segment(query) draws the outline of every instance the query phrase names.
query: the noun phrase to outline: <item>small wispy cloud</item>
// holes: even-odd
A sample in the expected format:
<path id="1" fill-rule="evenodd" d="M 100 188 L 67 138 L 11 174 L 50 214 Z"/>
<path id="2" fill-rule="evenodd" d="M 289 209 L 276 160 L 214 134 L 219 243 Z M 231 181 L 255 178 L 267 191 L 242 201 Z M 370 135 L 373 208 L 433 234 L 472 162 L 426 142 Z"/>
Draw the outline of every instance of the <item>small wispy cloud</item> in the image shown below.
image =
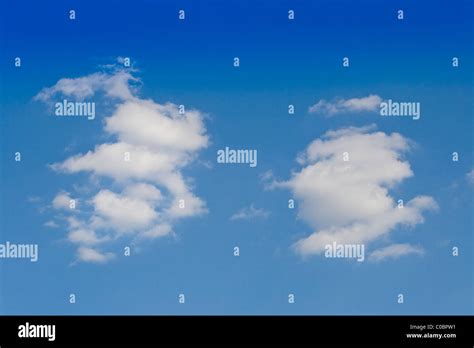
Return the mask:
<path id="1" fill-rule="evenodd" d="M 235 220 L 248 220 L 258 218 L 265 219 L 269 217 L 270 214 L 271 213 L 262 208 L 257 208 L 252 204 L 251 203 L 250 207 L 245 207 L 240 210 L 236 213 L 231 216 L 230 220 L 234 221 Z"/>
<path id="2" fill-rule="evenodd" d="M 272 170 L 268 170 L 259 176 L 260 182 L 263 184 L 264 190 L 270 190 L 274 189 L 275 178 L 274 174 Z"/>
<path id="3" fill-rule="evenodd" d="M 466 174 L 466 178 L 469 184 L 474 186 L 474 168 Z"/>
<path id="4" fill-rule="evenodd" d="M 37 203 L 41 202 L 41 198 L 37 196 L 31 196 L 27 198 L 27 201 L 30 203 Z"/>
<path id="5" fill-rule="evenodd" d="M 110 253 L 103 253 L 97 250 L 91 248 L 85 247 L 80 247 L 78 250 L 78 259 L 84 261 L 84 262 L 99 263 L 105 263 L 115 257 L 114 254 Z"/>
<path id="6" fill-rule="evenodd" d="M 60 226 L 57 223 L 51 220 L 50 220 L 44 223 L 45 228 L 46 227 L 51 228 L 57 228 Z"/>
<path id="7" fill-rule="evenodd" d="M 365 97 L 357 98 L 346 99 L 338 98 L 329 101 L 322 99 L 313 105 L 309 107 L 308 111 L 309 113 L 320 114 L 330 117 L 339 114 L 343 113 L 368 112 L 372 112 L 377 111 L 383 99 L 380 96 L 371 94 L 371 95 Z"/>
<path id="8" fill-rule="evenodd" d="M 52 206 L 54 209 L 61 210 L 70 210 L 74 211 L 71 207 L 72 202 L 74 201 L 74 206 L 78 205 L 77 204 L 77 200 L 73 200 L 68 192 L 62 191 L 61 190 L 54 198 L 52 202 Z"/>
<path id="9" fill-rule="evenodd" d="M 408 244 L 393 244 L 386 247 L 376 250 L 369 255 L 369 260 L 375 262 L 379 262 L 388 259 L 396 259 L 402 256 L 411 254 L 418 255 L 423 255 L 424 251 L 421 247 L 415 246 Z"/>

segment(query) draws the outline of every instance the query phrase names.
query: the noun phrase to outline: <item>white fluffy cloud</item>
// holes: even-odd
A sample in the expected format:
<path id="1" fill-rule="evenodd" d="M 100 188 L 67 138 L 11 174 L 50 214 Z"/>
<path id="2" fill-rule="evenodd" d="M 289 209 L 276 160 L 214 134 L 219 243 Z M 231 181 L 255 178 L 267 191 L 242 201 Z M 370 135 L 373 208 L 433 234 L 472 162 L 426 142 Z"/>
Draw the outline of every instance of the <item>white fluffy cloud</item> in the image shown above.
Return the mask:
<path id="1" fill-rule="evenodd" d="M 96 194 L 92 201 L 97 219 L 94 224 L 98 227 L 110 227 L 122 233 L 130 233 L 147 227 L 158 218 L 158 214 L 150 203 L 142 199 L 129 197 L 123 194 L 119 194 L 106 190 L 102 190 Z"/>
<path id="2" fill-rule="evenodd" d="M 52 168 L 58 171 L 73 173 L 84 171 L 90 172 L 97 175 L 110 177 L 119 181 L 123 181 L 129 179 L 154 180 L 164 173 L 170 173 L 180 163 L 180 159 L 167 153 L 163 153 L 152 151 L 146 147 L 139 147 L 129 144 L 121 142 L 115 143 L 105 143 L 96 146 L 94 150 L 86 153 L 73 156 L 63 162 L 53 164 Z M 129 157 L 129 160 L 125 161 L 125 157 Z"/>
<path id="3" fill-rule="evenodd" d="M 326 245 L 335 242 L 339 244 L 367 244 L 387 235 L 398 226 L 414 226 L 424 222 L 423 211 L 437 209 L 437 203 L 429 196 L 419 196 L 407 201 L 401 209 L 389 192 L 392 187 L 413 175 L 409 163 L 402 157 L 410 148 L 410 142 L 398 133 L 389 134 L 374 131 L 372 126 L 361 128 L 347 128 L 326 133 L 322 139 L 315 139 L 297 159 L 302 166 L 301 170 L 293 173 L 291 178 L 287 181 L 273 183 L 272 187 L 277 187 L 290 189 L 299 202 L 299 216 L 315 230 L 311 235 L 298 241 L 294 245 L 295 250 L 302 255 L 320 254 Z"/>
<path id="4" fill-rule="evenodd" d="M 321 115 L 332 116 L 342 113 L 371 112 L 377 111 L 382 101 L 381 97 L 377 95 L 370 95 L 365 97 L 347 99 L 337 98 L 331 101 L 329 101 L 322 99 L 313 105 L 309 107 L 309 112 L 312 113 L 323 114 Z"/>
<path id="5" fill-rule="evenodd" d="M 196 216 L 207 212 L 206 203 L 194 194 L 188 180 L 182 175 L 182 169 L 197 159 L 197 152 L 208 146 L 209 141 L 204 123 L 204 115 L 197 110 L 190 109 L 181 114 L 177 105 L 170 103 L 160 104 L 153 101 L 139 98 L 133 84 L 141 82 L 128 71 L 117 69 L 110 72 L 101 72 L 73 79 L 61 79 L 53 86 L 42 90 L 34 99 L 48 103 L 58 96 L 84 100 L 91 97 L 104 98 L 108 104 L 112 103 L 114 110 L 110 116 L 105 118 L 104 132 L 109 141 L 97 145 L 88 152 L 73 155 L 63 161 L 52 164 L 51 168 L 60 173 L 89 173 L 94 182 L 103 178 L 101 189 L 80 199 L 88 206 L 81 213 L 80 217 L 68 218 L 68 240 L 78 245 L 78 257 L 80 261 L 105 262 L 111 259 L 110 253 L 99 251 L 96 246 L 106 247 L 107 243 L 126 236 L 133 238 L 155 238 L 171 234 L 175 220 L 187 217 Z M 53 206 L 59 209 L 69 203 L 69 196 L 62 191 L 53 201 Z M 103 186 L 104 182 L 112 182 L 108 188 Z"/>
<path id="6" fill-rule="evenodd" d="M 173 153 L 178 152 L 190 152 L 198 150 L 208 145 L 208 138 L 205 134 L 205 128 L 203 122 L 203 117 L 201 113 L 195 110 L 189 110 L 184 114 L 180 114 L 177 106 L 173 104 L 169 103 L 161 105 L 149 100 L 133 100 L 125 103 L 119 106 L 113 116 L 106 119 L 106 131 L 112 134 L 116 134 L 121 141 L 138 146 L 145 146 L 151 149 L 158 149 L 160 152 L 166 150 Z"/>

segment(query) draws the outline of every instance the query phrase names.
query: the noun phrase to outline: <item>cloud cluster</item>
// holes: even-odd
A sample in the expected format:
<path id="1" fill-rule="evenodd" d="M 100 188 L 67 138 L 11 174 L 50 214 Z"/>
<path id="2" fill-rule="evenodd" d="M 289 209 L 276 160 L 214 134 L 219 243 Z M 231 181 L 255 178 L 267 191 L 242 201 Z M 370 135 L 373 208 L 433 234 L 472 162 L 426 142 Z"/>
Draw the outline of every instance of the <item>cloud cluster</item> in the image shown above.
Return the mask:
<path id="1" fill-rule="evenodd" d="M 346 99 L 339 98 L 329 101 L 322 99 L 313 105 L 309 107 L 308 112 L 312 113 L 324 115 L 329 117 L 334 116 L 338 114 L 345 113 L 370 112 L 377 111 L 382 101 L 381 97 L 377 95 L 370 95 L 366 97 Z"/>
<path id="2" fill-rule="evenodd" d="M 181 113 L 177 105 L 170 103 L 162 104 L 138 97 L 134 84 L 140 81 L 128 71 L 116 69 L 112 71 L 96 73 L 84 77 L 60 79 L 53 87 L 44 88 L 34 99 L 49 103 L 58 96 L 82 100 L 98 95 L 114 106 L 112 114 L 104 120 L 104 131 L 107 141 L 97 145 L 88 152 L 73 155 L 63 161 L 52 164 L 51 168 L 57 172 L 71 174 L 82 172 L 89 173 L 90 182 L 105 178 L 98 190 L 81 199 L 83 209 L 68 217 L 68 240 L 78 246 L 77 255 L 79 260 L 89 262 L 105 262 L 113 258 L 113 253 L 104 251 L 108 243 L 124 236 L 136 239 L 161 237 L 170 234 L 176 221 L 184 217 L 196 216 L 207 212 L 206 203 L 194 194 L 188 180 L 183 176 L 182 169 L 196 160 L 198 151 L 208 146 L 209 141 L 204 123 L 204 115 L 195 109 Z M 62 190 L 53 200 L 52 207 L 64 210 L 68 208 L 70 196 Z M 106 188 L 103 182 L 112 182 Z"/>
<path id="3" fill-rule="evenodd" d="M 323 252 L 325 245 L 335 242 L 339 244 L 367 244 L 386 236 L 398 226 L 414 226 L 424 222 L 423 211 L 437 209 L 437 203 L 429 196 L 418 196 L 410 200 L 401 207 L 389 194 L 389 190 L 413 174 L 409 164 L 402 156 L 410 149 L 411 143 L 399 134 L 395 133 L 391 134 L 375 131 L 373 126 L 359 128 L 346 128 L 336 131 L 327 132 L 323 137 L 312 142 L 297 159 L 303 168 L 293 173 L 289 181 L 275 182 L 270 186 L 290 189 L 299 202 L 299 216 L 315 230 L 312 234 L 296 242 L 293 248 L 302 255 L 318 254 Z M 379 253 L 375 257 L 381 258 Z"/>

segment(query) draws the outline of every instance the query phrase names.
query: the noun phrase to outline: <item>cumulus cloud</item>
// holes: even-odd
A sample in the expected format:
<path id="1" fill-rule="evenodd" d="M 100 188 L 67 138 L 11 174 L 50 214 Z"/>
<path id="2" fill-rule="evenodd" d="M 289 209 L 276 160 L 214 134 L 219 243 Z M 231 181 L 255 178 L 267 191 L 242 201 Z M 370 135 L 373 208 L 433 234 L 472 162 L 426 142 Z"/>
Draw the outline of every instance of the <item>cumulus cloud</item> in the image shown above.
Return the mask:
<path id="1" fill-rule="evenodd" d="M 370 254 L 369 259 L 374 262 L 382 261 L 390 258 L 395 259 L 405 255 L 413 254 L 416 255 L 423 255 L 424 253 L 423 248 L 417 246 L 413 246 L 409 244 L 392 244 L 388 246 L 374 251 Z"/>
<path id="2" fill-rule="evenodd" d="M 298 216 L 308 223 L 315 230 L 312 234 L 296 242 L 293 247 L 300 255 L 309 255 L 322 253 L 326 245 L 335 242 L 339 244 L 368 244 L 387 235 L 397 227 L 402 226 L 412 227 L 424 222 L 423 211 L 438 209 L 432 197 L 420 195 L 407 201 L 401 209 L 389 192 L 391 188 L 413 175 L 410 165 L 404 158 L 404 154 L 410 150 L 411 142 L 397 133 L 390 134 L 374 131 L 372 127 L 349 128 L 328 132 L 320 139 L 314 140 L 298 158 L 302 169 L 294 172 L 289 180 L 280 182 L 273 182 L 272 187 L 290 189 L 299 202 Z"/>
<path id="3" fill-rule="evenodd" d="M 311 113 L 320 114 L 328 116 L 334 116 L 338 114 L 345 113 L 368 112 L 372 112 L 377 111 L 383 99 L 380 96 L 371 94 L 371 95 L 364 97 L 347 99 L 337 98 L 331 101 L 328 101 L 324 99 L 319 100 L 318 102 L 311 106 L 310 106 L 308 111 Z"/>
<path id="4" fill-rule="evenodd" d="M 230 220 L 248 220 L 258 218 L 267 219 L 270 214 L 271 213 L 262 208 L 257 208 L 252 204 L 251 203 L 250 207 L 245 207 L 240 210 L 231 216 Z"/>
<path id="5" fill-rule="evenodd" d="M 135 71 L 108 67 L 109 71 L 94 73 L 84 77 L 60 79 L 53 87 L 44 88 L 34 99 L 48 103 L 57 97 L 68 97 L 81 100 L 92 97 L 98 98 L 113 106 L 112 114 L 104 119 L 104 142 L 84 153 L 78 153 L 49 166 L 55 171 L 63 174 L 88 173 L 90 182 L 100 182 L 100 189 L 81 192 L 84 208 L 79 216 L 67 218 L 68 240 L 78 246 L 78 257 L 80 261 L 93 262 L 105 262 L 113 258 L 110 253 L 98 251 L 97 244 L 105 249 L 109 243 L 119 238 L 148 239 L 161 237 L 172 233 L 174 223 L 180 219 L 207 213 L 206 203 L 194 194 L 189 178 L 184 177 L 182 170 L 197 160 L 198 151 L 208 146 L 209 140 L 204 122 L 205 115 L 197 110 L 189 109 L 183 114 L 175 104 L 168 102 L 163 104 L 138 97 L 136 86 L 141 81 L 131 74 Z M 62 190 L 53 201 L 53 206 L 59 210 L 69 205 L 69 194 Z"/>
<path id="6" fill-rule="evenodd" d="M 98 145 L 92 150 L 84 154 L 75 155 L 60 163 L 54 163 L 51 167 L 55 170 L 70 173 L 85 171 L 101 176 L 107 176 L 115 179 L 119 181 L 124 181 L 128 179 L 137 179 L 152 180 L 161 174 L 170 172 L 179 164 L 179 159 L 169 154 L 152 151 L 146 147 L 138 147 L 132 144 L 118 142 L 116 143 L 106 143 Z"/>
<path id="7" fill-rule="evenodd" d="M 100 227 L 110 227 L 121 233 L 130 233 L 137 230 L 142 229 L 150 225 L 158 216 L 158 214 L 150 203 L 142 199 L 130 197 L 123 194 L 118 194 L 105 189 L 98 192 L 92 200 L 96 217 L 95 226 Z"/>
<path id="8" fill-rule="evenodd" d="M 184 115 L 179 113 L 178 107 L 172 103 L 168 103 L 161 105 L 149 100 L 135 100 L 129 101 L 119 106 L 113 116 L 106 119 L 106 131 L 112 134 L 116 134 L 121 141 L 138 146 L 145 146 L 151 149 L 156 149 L 173 153 L 179 152 L 183 153 L 195 151 L 208 146 L 208 137 L 205 133 L 202 114 L 195 110 L 188 110 Z M 131 119 L 130 115 L 137 115 Z"/>

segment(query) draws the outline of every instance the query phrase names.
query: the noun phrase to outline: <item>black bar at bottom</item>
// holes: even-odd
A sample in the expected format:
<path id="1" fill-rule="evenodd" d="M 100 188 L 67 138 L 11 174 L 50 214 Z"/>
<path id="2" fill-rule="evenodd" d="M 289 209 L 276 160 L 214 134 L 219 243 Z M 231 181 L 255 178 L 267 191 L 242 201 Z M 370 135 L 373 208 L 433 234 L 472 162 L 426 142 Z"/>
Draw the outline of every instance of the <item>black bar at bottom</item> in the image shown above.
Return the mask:
<path id="1" fill-rule="evenodd" d="M 7 348 L 17 346 L 46 346 L 78 344 L 96 345 L 129 345 L 134 346 L 164 344 L 282 344 L 293 346 L 297 344 L 324 345 L 342 344 L 347 345 L 378 344 L 425 346 L 443 345 L 448 347 L 459 346 L 473 347 L 474 342 L 473 335 L 474 328 L 472 316 L 0 316 L 0 348 Z"/>

